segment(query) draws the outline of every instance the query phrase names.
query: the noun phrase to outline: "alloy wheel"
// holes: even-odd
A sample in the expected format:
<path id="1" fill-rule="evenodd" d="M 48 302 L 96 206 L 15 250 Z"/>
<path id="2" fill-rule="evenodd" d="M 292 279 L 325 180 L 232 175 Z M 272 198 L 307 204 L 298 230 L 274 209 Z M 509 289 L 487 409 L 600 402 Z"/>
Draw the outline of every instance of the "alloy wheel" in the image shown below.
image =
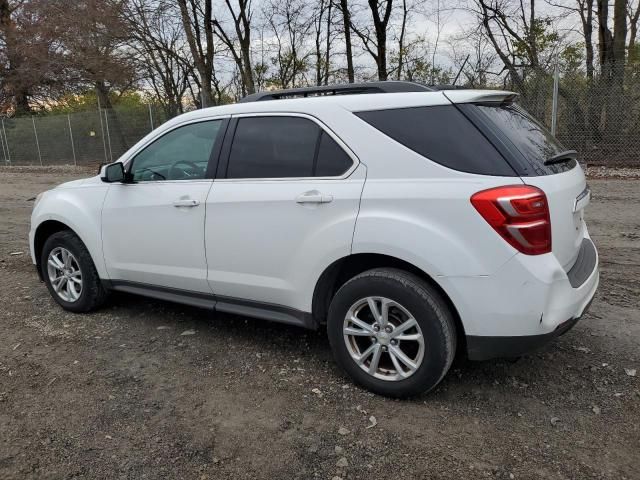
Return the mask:
<path id="1" fill-rule="evenodd" d="M 418 322 L 408 310 L 396 301 L 383 297 L 371 296 L 359 300 L 353 304 L 346 314 L 343 325 L 343 339 L 351 357 L 361 369 L 376 378 L 389 381 L 397 381 L 406 379 L 416 372 L 423 361 L 425 348 L 424 338 Z"/>
<path id="2" fill-rule="evenodd" d="M 83 287 L 82 274 L 78 261 L 70 251 L 63 247 L 56 247 L 49 253 L 47 263 L 47 271 L 50 282 L 56 294 L 63 300 L 70 303 L 77 301 L 81 297 Z"/>

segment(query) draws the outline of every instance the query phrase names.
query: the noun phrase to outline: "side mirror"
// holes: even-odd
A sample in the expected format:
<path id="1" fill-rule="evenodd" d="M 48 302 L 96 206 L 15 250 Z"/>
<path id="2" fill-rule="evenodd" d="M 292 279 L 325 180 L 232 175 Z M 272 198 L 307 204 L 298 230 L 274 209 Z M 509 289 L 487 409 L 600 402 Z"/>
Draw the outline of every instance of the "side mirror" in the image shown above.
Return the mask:
<path id="1" fill-rule="evenodd" d="M 116 162 L 101 167 L 100 176 L 102 181 L 108 183 L 123 182 L 125 179 L 125 173 L 123 164 L 120 162 Z"/>

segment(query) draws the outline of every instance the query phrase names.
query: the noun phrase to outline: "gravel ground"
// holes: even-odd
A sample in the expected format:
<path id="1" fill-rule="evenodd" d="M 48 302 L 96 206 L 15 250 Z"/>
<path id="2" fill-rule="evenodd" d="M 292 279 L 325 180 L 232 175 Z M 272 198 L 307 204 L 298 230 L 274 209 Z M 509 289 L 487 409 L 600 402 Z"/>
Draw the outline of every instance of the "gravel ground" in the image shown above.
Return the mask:
<path id="1" fill-rule="evenodd" d="M 434 393 L 408 401 L 395 401 L 375 396 L 352 385 L 335 366 L 324 334 L 232 316 L 209 316 L 205 311 L 124 295 L 113 295 L 105 309 L 87 316 L 62 312 L 39 281 L 28 257 L 27 233 L 31 204 L 27 199 L 60 182 L 88 175 L 88 171 L 69 168 L 0 168 L 0 478 L 171 478 L 378 479 L 542 478 L 561 479 L 640 479 L 640 183 L 611 174 L 590 181 L 595 196 L 587 214 L 590 230 L 601 254 L 601 287 L 591 310 L 574 329 L 543 350 L 514 362 L 494 361 L 475 363 L 459 359 Z"/>

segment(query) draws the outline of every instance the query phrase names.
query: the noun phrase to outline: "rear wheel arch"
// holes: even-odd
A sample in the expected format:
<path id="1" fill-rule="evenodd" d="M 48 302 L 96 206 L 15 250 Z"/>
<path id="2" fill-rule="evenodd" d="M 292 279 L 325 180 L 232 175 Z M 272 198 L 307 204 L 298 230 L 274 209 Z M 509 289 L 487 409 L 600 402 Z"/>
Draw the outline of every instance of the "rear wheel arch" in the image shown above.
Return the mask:
<path id="1" fill-rule="evenodd" d="M 465 331 L 457 309 L 448 294 L 434 279 L 431 275 L 407 261 L 393 256 L 373 253 L 359 253 L 343 257 L 335 261 L 324 270 L 316 283 L 312 303 L 312 313 L 315 321 L 319 324 L 325 324 L 331 301 L 337 290 L 349 280 L 359 274 L 375 268 L 394 268 L 412 273 L 432 286 L 443 298 L 450 310 L 454 318 L 457 333 L 459 351 L 466 351 L 466 345 L 462 344 L 465 340 Z"/>

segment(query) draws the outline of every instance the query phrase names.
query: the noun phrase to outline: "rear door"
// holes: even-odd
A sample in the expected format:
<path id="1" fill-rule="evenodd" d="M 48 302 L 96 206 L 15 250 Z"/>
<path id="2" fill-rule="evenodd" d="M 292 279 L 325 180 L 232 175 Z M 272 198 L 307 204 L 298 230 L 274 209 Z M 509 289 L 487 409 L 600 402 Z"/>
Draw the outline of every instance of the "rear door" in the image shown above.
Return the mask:
<path id="1" fill-rule="evenodd" d="M 482 103 L 460 105 L 461 110 L 482 129 L 508 160 L 520 175 L 524 183 L 537 187 L 545 192 L 549 204 L 552 232 L 552 252 L 567 272 L 576 260 L 585 235 L 584 210 L 590 199 L 590 193 L 587 188 L 584 173 L 575 160 L 569 160 L 554 164 L 545 165 L 545 161 L 566 150 L 550 132 L 520 107 L 510 103 Z"/>
<path id="2" fill-rule="evenodd" d="M 311 117 L 293 114 L 261 114 L 235 117 L 230 124 L 217 177 L 208 198 L 205 237 L 209 283 L 216 296 L 277 304 L 310 312 L 313 285 L 321 270 L 336 259 L 349 254 L 366 169 L 336 136 Z"/>

